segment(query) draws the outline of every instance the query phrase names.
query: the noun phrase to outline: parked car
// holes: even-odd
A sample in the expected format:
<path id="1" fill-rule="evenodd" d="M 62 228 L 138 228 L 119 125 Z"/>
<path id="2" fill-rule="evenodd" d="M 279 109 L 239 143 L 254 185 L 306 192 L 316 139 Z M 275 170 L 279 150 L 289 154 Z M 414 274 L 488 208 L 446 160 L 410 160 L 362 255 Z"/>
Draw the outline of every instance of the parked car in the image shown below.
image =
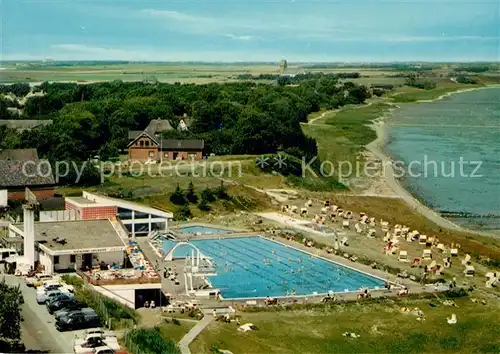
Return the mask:
<path id="1" fill-rule="evenodd" d="M 27 277 L 25 280 L 27 286 L 30 287 L 34 287 L 36 283 L 51 279 L 52 278 L 51 275 L 47 274 L 36 274 L 31 277 Z"/>
<path id="2" fill-rule="evenodd" d="M 86 314 L 82 312 L 76 312 L 63 316 L 56 320 L 56 328 L 60 331 L 74 330 L 91 328 L 94 327 L 98 327 L 100 324 L 100 318 L 95 314 Z"/>
<path id="3" fill-rule="evenodd" d="M 74 348 L 74 354 L 83 354 L 93 350 L 94 349 L 104 347 L 111 350 L 115 351 L 120 350 L 120 346 L 116 337 L 104 337 L 99 334 L 88 335 L 85 341 L 79 343 L 75 343 Z"/>
<path id="4" fill-rule="evenodd" d="M 69 293 L 63 292 L 61 292 L 61 293 L 46 300 L 45 305 L 49 304 L 49 305 L 55 302 L 62 300 L 70 299 L 74 299 L 74 295 Z"/>
<path id="5" fill-rule="evenodd" d="M 91 315 L 95 315 L 97 316 L 96 312 L 91 308 L 86 307 L 88 308 L 74 309 L 67 308 L 54 312 L 53 315 L 55 316 L 56 320 L 62 317 L 64 317 L 70 314 L 75 313 L 82 313 Z"/>
<path id="6" fill-rule="evenodd" d="M 13 256 L 18 256 L 18 254 L 16 250 L 12 248 L 0 248 L 0 263 L 5 263 L 5 260 L 10 257 Z"/>
<path id="7" fill-rule="evenodd" d="M 38 304 L 45 304 L 47 300 L 48 301 L 49 301 L 62 298 L 71 297 L 72 297 L 72 294 L 68 293 L 61 292 L 60 290 L 54 290 L 50 291 L 41 293 L 37 293 L 36 299 Z"/>
<path id="8" fill-rule="evenodd" d="M 115 332 L 110 330 L 106 330 L 101 328 L 92 328 L 85 330 L 79 335 L 75 335 L 75 338 L 73 344 L 75 346 L 80 345 L 83 343 L 87 342 L 90 337 L 97 336 L 102 338 L 106 341 L 113 341 L 113 342 L 117 341 L 117 336 Z"/>
<path id="9" fill-rule="evenodd" d="M 49 313 L 52 314 L 56 311 L 63 309 L 70 309 L 77 310 L 82 309 L 83 305 L 71 296 L 67 296 L 63 297 L 59 297 L 61 298 L 56 297 L 55 299 L 46 302 L 46 306 Z"/>
<path id="10" fill-rule="evenodd" d="M 38 278 L 40 279 L 35 280 L 34 285 L 35 288 L 37 288 L 48 285 L 49 284 L 56 284 L 60 283 L 60 281 L 49 276 L 45 275 L 40 277 Z"/>
<path id="11" fill-rule="evenodd" d="M 48 283 L 44 286 L 38 287 L 37 290 L 37 294 L 46 292 L 51 291 L 57 290 L 61 291 L 61 284 L 57 283 Z"/>

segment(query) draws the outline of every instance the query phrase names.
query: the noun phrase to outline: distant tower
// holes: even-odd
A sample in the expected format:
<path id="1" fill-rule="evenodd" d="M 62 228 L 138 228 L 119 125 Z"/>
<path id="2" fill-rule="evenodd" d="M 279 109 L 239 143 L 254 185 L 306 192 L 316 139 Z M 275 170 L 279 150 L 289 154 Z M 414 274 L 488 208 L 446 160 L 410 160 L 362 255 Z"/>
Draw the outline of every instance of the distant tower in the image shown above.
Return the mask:
<path id="1" fill-rule="evenodd" d="M 287 68 L 287 61 L 284 59 L 283 58 L 280 62 L 280 66 L 279 71 L 280 69 L 280 74 L 283 74 Z"/>
<path id="2" fill-rule="evenodd" d="M 25 197 L 26 201 L 23 207 L 24 238 L 24 256 L 27 260 L 32 268 L 34 267 L 35 261 L 35 231 L 34 227 L 35 213 L 39 205 L 36 197 L 27 187 L 25 190 Z"/>

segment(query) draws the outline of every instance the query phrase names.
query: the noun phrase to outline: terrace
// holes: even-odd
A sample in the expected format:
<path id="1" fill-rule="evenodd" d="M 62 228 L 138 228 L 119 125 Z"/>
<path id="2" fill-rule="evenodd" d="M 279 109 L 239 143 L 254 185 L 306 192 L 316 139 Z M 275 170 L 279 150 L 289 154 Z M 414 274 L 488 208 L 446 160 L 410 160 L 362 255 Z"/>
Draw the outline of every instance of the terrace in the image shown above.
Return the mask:
<path id="1" fill-rule="evenodd" d="M 113 285 L 140 284 L 150 284 L 161 283 L 161 278 L 156 272 L 148 272 L 131 269 L 113 269 L 111 270 L 85 271 L 77 270 L 77 274 L 81 276 L 87 284 L 88 283 L 98 286 Z"/>

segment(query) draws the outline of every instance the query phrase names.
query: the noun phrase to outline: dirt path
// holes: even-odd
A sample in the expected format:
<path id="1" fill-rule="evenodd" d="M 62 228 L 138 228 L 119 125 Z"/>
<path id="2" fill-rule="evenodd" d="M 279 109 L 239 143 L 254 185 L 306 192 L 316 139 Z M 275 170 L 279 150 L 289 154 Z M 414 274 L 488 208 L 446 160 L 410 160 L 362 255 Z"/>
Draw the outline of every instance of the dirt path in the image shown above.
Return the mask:
<path id="1" fill-rule="evenodd" d="M 322 113 L 317 117 L 314 118 L 307 122 L 302 123 L 300 124 L 309 125 L 326 125 L 328 124 L 320 123 L 314 123 L 317 121 L 332 113 L 337 113 L 347 108 L 352 108 L 356 109 L 365 108 L 370 106 L 375 102 L 373 101 L 370 102 L 364 105 L 358 106 L 348 107 L 350 106 L 343 107 L 338 109 L 328 110 Z"/>

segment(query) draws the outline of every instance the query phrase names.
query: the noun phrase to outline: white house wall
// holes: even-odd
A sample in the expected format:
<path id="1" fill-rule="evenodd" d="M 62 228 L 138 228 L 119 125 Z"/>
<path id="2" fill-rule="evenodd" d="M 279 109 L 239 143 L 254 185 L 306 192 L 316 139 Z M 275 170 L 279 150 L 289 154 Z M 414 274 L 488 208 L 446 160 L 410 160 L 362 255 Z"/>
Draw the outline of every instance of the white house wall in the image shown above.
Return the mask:
<path id="1" fill-rule="evenodd" d="M 44 266 L 44 273 L 51 274 L 53 274 L 54 271 L 53 266 L 53 261 L 51 256 L 47 254 L 42 250 L 38 253 L 38 255 L 40 264 L 43 266 Z"/>
<path id="2" fill-rule="evenodd" d="M 153 283 L 151 284 L 135 284 L 113 285 L 97 286 L 93 286 L 95 290 L 108 297 L 116 300 L 125 305 L 135 309 L 135 291 L 142 289 L 157 289 L 161 291 L 161 283 Z"/>
<path id="3" fill-rule="evenodd" d="M 75 269 L 75 262 L 71 262 L 71 256 L 69 255 L 61 255 L 60 254 L 59 259 L 57 264 L 54 263 L 54 268 L 56 271 L 61 270 L 71 269 Z"/>

